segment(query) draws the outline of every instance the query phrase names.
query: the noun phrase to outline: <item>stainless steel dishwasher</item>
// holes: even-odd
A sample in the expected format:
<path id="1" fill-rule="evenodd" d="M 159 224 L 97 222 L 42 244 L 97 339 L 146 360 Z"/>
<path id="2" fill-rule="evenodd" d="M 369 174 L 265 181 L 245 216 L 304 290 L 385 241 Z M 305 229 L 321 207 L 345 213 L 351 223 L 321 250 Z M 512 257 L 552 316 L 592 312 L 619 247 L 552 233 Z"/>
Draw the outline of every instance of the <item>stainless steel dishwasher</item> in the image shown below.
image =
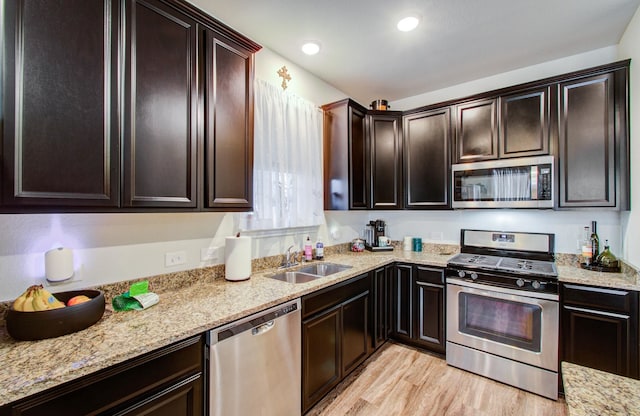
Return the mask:
<path id="1" fill-rule="evenodd" d="M 251 415 L 274 416 L 289 416 L 301 414 L 301 322 L 300 299 L 296 299 L 210 331 L 208 340 L 209 348 L 209 414 L 213 416 L 244 416 Z"/>

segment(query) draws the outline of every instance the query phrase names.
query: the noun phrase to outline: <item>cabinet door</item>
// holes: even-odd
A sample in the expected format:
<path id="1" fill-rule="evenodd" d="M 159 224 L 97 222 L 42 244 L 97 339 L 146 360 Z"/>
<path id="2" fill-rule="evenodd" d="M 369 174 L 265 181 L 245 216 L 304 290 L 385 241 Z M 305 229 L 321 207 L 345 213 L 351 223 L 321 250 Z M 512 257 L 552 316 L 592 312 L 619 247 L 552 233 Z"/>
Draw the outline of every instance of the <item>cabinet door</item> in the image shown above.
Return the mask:
<path id="1" fill-rule="evenodd" d="M 450 156 L 449 152 L 450 134 L 450 109 L 446 108 L 405 116 L 403 124 L 403 134 L 404 142 L 403 151 L 405 172 L 404 177 L 405 207 L 423 209 L 441 209 L 450 207 L 449 195 L 450 183 Z"/>
<path id="2" fill-rule="evenodd" d="M 303 412 L 307 410 L 340 381 L 342 364 L 341 359 L 341 304 L 302 322 L 302 327 L 303 348 L 302 355 L 303 362 L 302 369 L 303 374 L 302 391 Z"/>
<path id="3" fill-rule="evenodd" d="M 348 300 L 342 306 L 342 375 L 344 377 L 365 359 L 369 352 L 370 339 L 368 333 L 369 293 L 368 291 L 358 296 Z"/>
<path id="4" fill-rule="evenodd" d="M 131 207 L 197 207 L 197 99 L 197 27 L 194 21 L 157 0 L 133 0 L 127 2 L 125 96 L 124 205 Z"/>
<path id="5" fill-rule="evenodd" d="M 400 122 L 400 115 L 370 114 L 368 116 L 371 159 L 371 209 L 397 209 L 402 207 L 402 182 L 401 178 L 402 172 L 401 166 L 402 162 L 402 148 Z"/>
<path id="6" fill-rule="evenodd" d="M 638 292 L 563 283 L 561 295 L 562 303 L 561 330 L 562 360 L 634 378 L 639 377 L 638 348 Z"/>
<path id="7" fill-rule="evenodd" d="M 614 77 L 611 72 L 599 75 L 561 83 L 559 85 L 560 109 L 559 126 L 559 207 L 616 207 L 616 146 L 614 104 Z"/>
<path id="8" fill-rule="evenodd" d="M 366 112 L 357 106 L 351 105 L 349 108 L 349 133 L 348 131 L 349 149 L 349 209 L 367 209 L 369 206 L 369 177 L 368 154 L 369 150 L 366 133 Z"/>
<path id="9" fill-rule="evenodd" d="M 34 1 L 4 1 L 3 31 L 5 60 L 4 127 L 0 135 L 3 171 L 3 204 L 11 206 L 54 206 L 113 207 L 119 205 L 119 157 L 120 153 L 117 87 L 117 74 L 119 1 L 100 1 L 70 0 L 62 2 Z"/>
<path id="10" fill-rule="evenodd" d="M 373 290 L 374 297 L 373 306 L 373 311 L 372 315 L 374 320 L 373 324 L 374 348 L 378 348 L 380 346 L 387 340 L 388 332 L 388 327 L 390 323 L 388 320 L 388 311 L 390 307 L 389 302 L 389 296 L 387 283 L 389 280 L 387 276 L 386 268 L 382 268 L 372 271 L 373 283 L 374 287 Z"/>
<path id="11" fill-rule="evenodd" d="M 115 416 L 191 416 L 199 416 L 204 414 L 203 381 L 203 375 L 199 374 L 186 380 L 171 386 L 132 406 L 122 411 L 115 414 Z"/>
<path id="12" fill-rule="evenodd" d="M 221 36 L 207 30 L 207 49 L 205 69 L 207 82 L 206 105 L 207 110 L 206 133 L 206 207 L 230 210 L 250 210 L 252 206 L 253 180 L 253 54 Z"/>
<path id="13" fill-rule="evenodd" d="M 414 318 L 414 337 L 416 342 L 420 345 L 435 352 L 444 353 L 446 348 L 445 339 L 445 308 L 444 271 L 441 269 L 429 268 L 421 266 L 417 266 L 413 288 L 414 304 L 415 311 Z"/>
<path id="14" fill-rule="evenodd" d="M 393 290 L 394 294 L 393 305 L 394 312 L 393 321 L 393 336 L 400 338 L 411 339 L 413 333 L 412 328 L 412 301 L 411 290 L 412 272 L 413 266 L 406 264 L 399 264 L 395 266 L 393 280 Z"/>
<path id="15" fill-rule="evenodd" d="M 498 159 L 498 137 L 497 114 L 497 100 L 493 99 L 475 101 L 456 106 L 456 159 L 458 163 L 482 160 L 494 159 Z"/>
<path id="16" fill-rule="evenodd" d="M 499 153 L 501 158 L 544 155 L 549 153 L 549 114 L 550 86 L 500 97 L 500 140 Z"/>
<path id="17" fill-rule="evenodd" d="M 347 99 L 324 105 L 323 129 L 324 151 L 324 200 L 326 210 L 369 209 L 369 187 L 370 186 L 368 160 L 369 151 L 367 143 L 366 126 L 366 109 L 350 99 Z"/>

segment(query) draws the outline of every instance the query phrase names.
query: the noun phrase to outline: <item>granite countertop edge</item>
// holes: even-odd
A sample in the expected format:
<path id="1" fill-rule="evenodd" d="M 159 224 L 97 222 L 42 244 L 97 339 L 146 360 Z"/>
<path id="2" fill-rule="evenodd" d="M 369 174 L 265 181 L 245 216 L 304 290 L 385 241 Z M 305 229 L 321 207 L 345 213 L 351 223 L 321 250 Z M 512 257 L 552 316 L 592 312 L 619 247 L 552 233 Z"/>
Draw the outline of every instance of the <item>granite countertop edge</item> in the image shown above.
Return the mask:
<path id="1" fill-rule="evenodd" d="M 568 411 L 568 416 L 615 416 L 619 415 L 640 416 L 640 380 L 633 379 L 602 371 L 567 362 L 561 362 L 561 368 L 565 395 Z"/>
<path id="2" fill-rule="evenodd" d="M 276 270 L 272 268 L 253 273 L 249 281 L 229 282 L 219 278 L 213 278 L 177 289 L 160 292 L 160 303 L 144 311 L 114 312 L 109 303 L 102 319 L 91 327 L 79 332 L 56 338 L 37 341 L 15 341 L 0 327 L 0 406 L 5 405 L 104 369 L 249 315 L 289 300 L 295 299 L 377 268 L 396 262 L 406 262 L 426 266 L 445 267 L 448 260 L 454 253 L 412 252 L 397 248 L 391 252 L 369 253 L 345 253 L 328 256 L 324 261 L 350 265 L 351 269 L 304 284 L 292 284 L 269 278 Z M 636 276 L 617 275 L 609 276 L 571 266 L 558 266 L 560 281 L 588 284 L 640 291 Z"/>

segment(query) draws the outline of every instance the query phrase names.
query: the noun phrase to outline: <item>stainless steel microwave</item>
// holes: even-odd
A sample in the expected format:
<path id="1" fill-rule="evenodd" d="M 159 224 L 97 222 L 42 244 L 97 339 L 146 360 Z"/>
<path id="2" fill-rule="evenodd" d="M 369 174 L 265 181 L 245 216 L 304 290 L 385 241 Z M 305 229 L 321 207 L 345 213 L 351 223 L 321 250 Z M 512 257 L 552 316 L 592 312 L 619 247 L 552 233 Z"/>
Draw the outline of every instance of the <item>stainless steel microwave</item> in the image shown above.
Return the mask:
<path id="1" fill-rule="evenodd" d="M 553 208 L 554 204 L 554 156 L 541 156 L 471 163 L 457 164 L 452 165 L 452 208 Z"/>

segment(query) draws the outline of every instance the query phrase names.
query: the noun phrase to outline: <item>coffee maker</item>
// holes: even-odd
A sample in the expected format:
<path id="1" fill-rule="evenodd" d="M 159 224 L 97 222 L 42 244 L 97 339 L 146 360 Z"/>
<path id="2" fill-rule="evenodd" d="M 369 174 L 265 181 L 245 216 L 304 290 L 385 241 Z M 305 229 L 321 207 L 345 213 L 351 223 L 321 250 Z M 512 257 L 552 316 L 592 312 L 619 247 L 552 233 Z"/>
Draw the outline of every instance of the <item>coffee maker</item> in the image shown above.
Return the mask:
<path id="1" fill-rule="evenodd" d="M 369 222 L 365 227 L 365 248 L 370 251 L 392 251 L 393 249 L 392 245 L 381 246 L 379 243 L 379 237 L 383 237 L 386 236 L 386 224 L 384 220 L 378 219 Z"/>

